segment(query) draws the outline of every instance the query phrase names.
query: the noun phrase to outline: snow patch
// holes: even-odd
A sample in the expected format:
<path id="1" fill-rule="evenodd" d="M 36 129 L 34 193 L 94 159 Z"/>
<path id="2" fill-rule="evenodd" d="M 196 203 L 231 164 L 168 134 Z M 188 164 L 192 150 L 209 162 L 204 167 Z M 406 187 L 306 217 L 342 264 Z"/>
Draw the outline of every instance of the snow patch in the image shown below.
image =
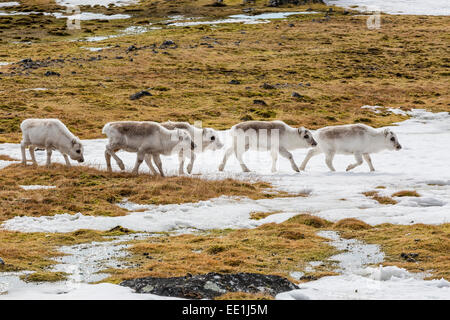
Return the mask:
<path id="1" fill-rule="evenodd" d="M 323 277 L 318 280 L 300 284 L 298 289 L 278 294 L 275 299 L 286 300 L 295 300 L 318 299 L 325 300 L 358 299 L 385 299 L 389 300 L 402 299 L 450 299 L 450 283 L 444 279 L 436 280 L 423 280 L 424 274 L 413 274 L 404 269 L 393 266 L 365 267 L 365 265 L 383 262 L 384 256 L 377 245 L 371 245 L 352 239 L 342 239 L 336 231 L 322 231 L 317 234 L 332 240 L 330 244 L 343 252 L 328 259 L 337 261 L 339 266 L 338 270 L 342 275 Z"/>
<path id="2" fill-rule="evenodd" d="M 325 0 L 326 5 L 334 5 L 364 12 L 380 11 L 387 14 L 422 15 L 441 15 L 446 16 L 450 15 L 450 2 L 446 0 L 429 0 L 425 1 L 421 0 L 392 0 L 388 1 L 382 0 Z"/>
<path id="3" fill-rule="evenodd" d="M 51 189 L 56 188 L 56 186 L 52 186 L 38 185 L 19 185 L 22 189 L 27 190 L 34 190 L 47 189 Z"/>
<path id="4" fill-rule="evenodd" d="M 138 0 L 56 0 L 55 2 L 60 5 L 65 6 L 93 6 L 98 5 L 102 6 L 107 7 L 110 5 L 118 6 L 118 7 L 122 6 L 126 6 L 138 3 Z"/>
<path id="5" fill-rule="evenodd" d="M 21 4 L 18 2 L 0 2 L 0 7 L 7 7 L 18 6 Z"/>

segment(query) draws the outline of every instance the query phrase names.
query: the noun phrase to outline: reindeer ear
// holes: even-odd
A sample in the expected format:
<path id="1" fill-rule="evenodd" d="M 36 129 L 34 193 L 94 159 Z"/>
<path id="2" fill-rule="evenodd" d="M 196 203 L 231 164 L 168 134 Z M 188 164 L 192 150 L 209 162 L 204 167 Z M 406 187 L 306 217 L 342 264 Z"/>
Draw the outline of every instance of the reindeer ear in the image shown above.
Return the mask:
<path id="1" fill-rule="evenodd" d="M 202 130 L 202 134 L 204 137 L 207 133 L 205 128 L 203 128 Z"/>
<path id="2" fill-rule="evenodd" d="M 72 146 L 76 144 L 77 142 L 77 140 L 76 139 L 72 139 L 71 144 L 72 142 Z"/>
<path id="3" fill-rule="evenodd" d="M 298 133 L 301 135 L 305 130 L 305 128 L 303 127 L 299 127 L 298 129 Z"/>
<path id="4" fill-rule="evenodd" d="M 389 136 L 388 135 L 391 131 L 388 129 L 386 129 L 383 131 L 385 136 Z"/>

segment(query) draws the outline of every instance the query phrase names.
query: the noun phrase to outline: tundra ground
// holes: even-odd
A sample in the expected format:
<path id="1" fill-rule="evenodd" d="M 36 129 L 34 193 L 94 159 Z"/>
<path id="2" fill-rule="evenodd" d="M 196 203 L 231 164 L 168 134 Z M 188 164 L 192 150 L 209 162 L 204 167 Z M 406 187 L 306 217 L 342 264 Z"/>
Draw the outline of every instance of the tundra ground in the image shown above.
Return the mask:
<path id="1" fill-rule="evenodd" d="M 82 11 L 110 14 L 131 14 L 131 19 L 102 21 L 81 21 L 81 31 L 66 30 L 66 20 L 38 14 L 0 17 L 0 62 L 10 62 L 0 66 L 0 142 L 17 142 L 21 140 L 20 121 L 32 117 L 60 118 L 79 138 L 102 138 L 101 129 L 106 122 L 119 120 L 188 121 L 202 120 L 205 126 L 223 129 L 243 120 L 283 120 L 292 125 L 315 129 L 326 125 L 364 123 L 377 127 L 400 121 L 406 117 L 383 111 L 376 113 L 360 106 L 378 105 L 404 109 L 423 108 L 433 111 L 450 111 L 448 84 L 449 68 L 448 47 L 450 22 L 448 17 L 424 16 L 382 16 L 381 30 L 367 30 L 365 17 L 337 8 L 327 14 L 329 7 L 321 5 L 269 8 L 256 0 L 255 12 L 313 10 L 318 14 L 292 16 L 287 19 L 264 24 L 228 24 L 176 27 L 167 26 L 167 15 L 182 15 L 214 20 L 242 12 L 241 1 L 227 1 L 227 6 L 219 9 L 208 5 L 213 0 L 189 1 L 145 1 L 138 5 L 123 7 L 81 7 Z M 360 221 L 347 219 L 334 224 L 312 216 L 300 215 L 278 225 L 270 224 L 249 230 L 217 230 L 200 234 L 170 236 L 165 233 L 146 241 L 134 241 L 128 259 L 135 267 L 127 269 L 111 269 L 110 282 L 146 275 L 172 276 L 213 271 L 230 272 L 258 272 L 289 277 L 291 271 L 302 269 L 308 261 L 325 260 L 337 251 L 315 232 L 326 228 L 340 231 L 343 236 L 381 245 L 386 255 L 385 265 L 396 265 L 415 272 L 429 271 L 431 278 L 449 278 L 449 224 L 400 226 L 387 224 L 372 227 Z M 52 168 L 12 166 L 2 169 L 0 179 L 0 221 L 23 215 L 34 216 L 81 212 L 86 215 L 122 215 L 127 212 L 116 204 L 125 198 L 138 203 L 156 204 L 192 202 L 228 195 L 258 198 L 291 195 L 266 193 L 269 183 L 251 183 L 232 180 L 210 181 L 187 177 L 153 178 L 146 175 L 112 174 L 89 168 L 66 168 L 56 164 Z M 2 230 L 0 234 L 0 256 L 7 263 L 0 266 L 0 271 L 28 270 L 37 271 L 26 281 L 54 281 L 63 279 L 65 275 L 48 272 L 59 246 L 101 240 L 122 231 L 100 232 L 82 230 L 66 234 L 13 232 Z M 64 9 L 47 0 L 25 0 L 13 11 L 36 11 L 47 12 Z M 325 263 L 306 280 L 333 274 L 333 265 Z M 149 27 L 161 27 L 138 35 L 122 33 L 128 26 Z M 53 185 L 56 189 L 25 191 L 19 186 L 29 184 Z M 386 205 L 396 200 L 372 191 L 364 194 Z M 89 36 L 117 36 L 98 42 L 77 41 Z M 152 95 L 130 101 L 130 95 L 145 89 Z M 243 294 L 232 294 L 224 298 L 262 298 Z M 254 219 L 264 218 L 267 214 L 255 212 Z M 85 47 L 104 48 L 98 52 L 90 52 Z M 413 190 L 391 196 L 414 195 Z M 169 39 L 175 44 L 162 45 Z M 1 156 L 0 160 L 12 160 L 6 156 Z"/>

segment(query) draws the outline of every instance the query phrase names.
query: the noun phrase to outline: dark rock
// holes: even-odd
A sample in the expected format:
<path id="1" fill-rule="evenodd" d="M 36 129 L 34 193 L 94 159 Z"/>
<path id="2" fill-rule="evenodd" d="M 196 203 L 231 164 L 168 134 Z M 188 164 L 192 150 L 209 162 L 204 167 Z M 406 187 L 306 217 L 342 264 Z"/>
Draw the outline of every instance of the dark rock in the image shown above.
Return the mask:
<path id="1" fill-rule="evenodd" d="M 300 94 L 296 92 L 293 92 L 292 95 L 292 97 L 297 98 L 303 98 L 303 95 Z"/>
<path id="2" fill-rule="evenodd" d="M 132 45 L 128 47 L 126 51 L 128 53 L 129 52 L 138 50 L 138 48 L 134 45 Z"/>
<path id="3" fill-rule="evenodd" d="M 159 48 L 162 49 L 170 48 L 174 49 L 178 47 L 178 45 L 172 40 L 165 40 L 160 46 Z"/>
<path id="4" fill-rule="evenodd" d="M 233 79 L 227 83 L 230 84 L 237 85 L 242 83 L 238 80 L 234 79 Z"/>
<path id="5" fill-rule="evenodd" d="M 0 265 L 4 265 L 5 263 L 1 257 L 0 260 Z"/>
<path id="6" fill-rule="evenodd" d="M 227 5 L 222 1 L 224 0 L 215 0 L 215 2 L 209 6 L 218 7 L 223 7 Z"/>
<path id="7" fill-rule="evenodd" d="M 253 120 L 253 117 L 252 116 L 247 114 L 240 118 L 240 120 L 245 121 L 249 121 Z"/>
<path id="8" fill-rule="evenodd" d="M 115 232 L 128 233 L 132 232 L 130 230 L 119 225 L 120 226 L 117 226 L 109 230 L 108 232 Z"/>
<path id="9" fill-rule="evenodd" d="M 400 254 L 401 258 L 402 258 L 408 262 L 416 262 L 416 258 L 420 255 L 417 253 L 402 253 Z"/>
<path id="10" fill-rule="evenodd" d="M 267 83 L 263 83 L 265 84 L 261 85 L 261 88 L 266 89 L 275 89 L 277 88 L 273 85 Z"/>
<path id="11" fill-rule="evenodd" d="M 264 293 L 274 296 L 281 292 L 297 289 L 297 286 L 285 278 L 279 276 L 250 273 L 221 274 L 217 273 L 207 273 L 209 274 L 195 275 L 188 274 L 184 277 L 178 277 L 164 278 L 148 277 L 123 281 L 120 285 L 132 288 L 138 293 L 149 293 L 163 296 L 176 297 L 191 299 L 211 299 L 228 292 Z"/>
<path id="12" fill-rule="evenodd" d="M 308 276 L 303 276 L 299 279 L 302 280 L 313 281 L 319 279 L 315 276 L 311 275 L 306 275 Z"/>
<path id="13" fill-rule="evenodd" d="M 260 105 L 267 106 L 267 103 L 263 100 L 256 99 L 252 101 L 254 102 L 252 103 Z"/>
<path id="14" fill-rule="evenodd" d="M 145 90 L 143 90 L 141 91 L 136 93 L 130 96 L 130 100 L 136 100 L 142 98 L 144 96 L 151 96 L 153 95 L 149 92 Z"/>
<path id="15" fill-rule="evenodd" d="M 43 75 L 48 76 L 60 76 L 60 73 L 52 71 L 48 71 Z"/>

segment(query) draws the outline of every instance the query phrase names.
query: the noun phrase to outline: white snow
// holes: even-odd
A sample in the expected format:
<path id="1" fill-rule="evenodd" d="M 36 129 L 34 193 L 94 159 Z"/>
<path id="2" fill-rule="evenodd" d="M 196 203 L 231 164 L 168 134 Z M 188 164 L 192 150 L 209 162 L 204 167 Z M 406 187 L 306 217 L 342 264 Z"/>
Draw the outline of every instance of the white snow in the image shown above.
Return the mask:
<path id="1" fill-rule="evenodd" d="M 278 294 L 276 298 L 282 300 L 302 300 L 313 299 L 332 300 L 355 299 L 385 299 L 389 300 L 402 299 L 450 299 L 450 282 L 443 279 L 437 280 L 423 280 L 424 274 L 413 274 L 404 269 L 393 266 L 365 267 L 365 265 L 383 262 L 384 256 L 377 245 L 369 245 L 353 239 L 342 239 L 335 231 L 324 231 L 317 234 L 332 240 L 330 244 L 341 250 L 345 251 L 329 258 L 338 262 L 338 270 L 342 275 L 323 277 L 318 280 L 300 284 L 298 289 Z"/>
<path id="2" fill-rule="evenodd" d="M 326 5 L 334 5 L 346 8 L 354 9 L 360 11 L 380 11 L 389 14 L 398 14 L 421 15 L 450 15 L 450 2 L 447 0 L 393 0 L 388 1 L 384 0 L 325 0 Z"/>
<path id="3" fill-rule="evenodd" d="M 133 289 L 108 283 L 93 284 L 79 283 L 74 284 L 65 282 L 55 283 L 28 284 L 20 280 L 17 281 L 20 285 L 12 287 L 7 291 L 7 294 L 0 295 L 0 300 L 163 300 L 167 299 L 174 300 L 177 298 L 159 296 L 151 294 L 141 294 L 135 293 Z"/>
<path id="4" fill-rule="evenodd" d="M 282 19 L 292 15 L 314 14 L 318 12 L 308 11 L 310 12 L 280 12 L 266 13 L 255 15 L 247 15 L 243 14 L 233 15 L 229 16 L 229 18 L 225 19 L 209 21 L 195 21 L 175 22 L 167 24 L 170 26 L 175 26 L 179 27 L 201 25 L 210 25 L 232 23 L 254 24 L 263 23 L 267 23 L 274 19 Z M 181 20 L 186 18 L 182 16 L 175 16 L 176 18 L 172 17 L 172 21 L 177 18 Z"/>
<path id="5" fill-rule="evenodd" d="M 121 6 L 125 6 L 138 3 L 138 0 L 56 0 L 55 2 L 60 5 L 65 6 L 93 6 L 98 5 L 107 7 L 110 5 L 114 5 L 119 7 Z"/>
<path id="6" fill-rule="evenodd" d="M 4 160 L 0 160 L 0 169 L 2 169 L 12 164 L 17 163 L 19 162 L 17 161 L 12 161 Z"/>
<path id="7" fill-rule="evenodd" d="M 25 190 L 32 190 L 47 189 L 51 189 L 56 188 L 56 186 L 52 186 L 38 185 L 20 185 L 21 188 Z"/>
<path id="8" fill-rule="evenodd" d="M 308 197 L 298 197 L 252 200 L 245 197 L 220 197 L 195 203 L 160 205 L 143 205 L 125 201 L 119 205 L 130 211 L 129 215 L 118 217 L 101 217 L 87 216 L 82 213 L 37 217 L 16 217 L 3 223 L 2 228 L 26 232 L 67 232 L 79 229 L 107 230 L 119 225 L 133 230 L 149 232 L 168 231 L 184 233 L 200 230 L 232 228 L 253 228 L 268 222 L 279 223 L 299 213 L 307 212 L 332 221 L 353 217 L 374 225 L 382 223 L 410 224 L 415 223 L 435 224 L 448 223 L 450 219 L 450 175 L 448 161 L 450 154 L 450 116 L 448 112 L 432 113 L 419 109 L 406 112 L 394 109 L 386 110 L 408 115 L 412 117 L 389 128 L 396 132 L 403 149 L 399 152 L 387 151 L 372 156 L 376 172 L 371 173 L 365 164 L 351 172 L 344 171 L 348 163 L 354 161 L 353 156 L 335 156 L 335 165 L 339 172 L 330 173 L 322 155 L 312 158 L 306 172 L 294 173 L 286 159 L 279 158 L 279 172 L 274 174 L 270 172 L 271 155 L 264 153 L 249 152 L 243 157 L 253 173 L 241 173 L 239 163 L 231 157 L 223 174 L 216 171 L 225 150 L 205 152 L 197 157 L 193 173 L 205 179 L 217 179 L 234 178 L 247 181 L 268 181 L 277 189 L 293 193 L 305 193 Z M 343 274 L 302 284 L 300 289 L 278 295 L 278 299 L 450 299 L 450 284 L 444 280 L 423 280 L 424 274 L 413 274 L 396 267 L 367 267 L 383 261 L 383 254 L 377 246 L 365 244 L 358 241 L 341 239 L 336 233 L 327 232 L 319 234 L 332 240 L 332 244 L 345 251 L 331 258 L 338 263 L 337 270 Z M 86 285 L 83 279 L 74 290 L 66 284 L 48 285 L 36 287 L 15 285 L 8 293 L 7 298 L 85 298 L 97 298 L 104 293 L 104 298 L 156 298 L 151 296 L 136 295 L 128 289 L 116 286 Z M 86 165 L 106 169 L 103 152 L 106 139 L 84 140 Z M 382 195 L 390 196 L 399 190 L 416 190 L 421 197 L 396 197 L 397 205 L 383 205 L 365 196 L 361 192 L 376 190 Z M 21 159 L 19 144 L 0 144 L 0 153 Z M 177 156 L 163 157 L 163 165 L 167 174 L 177 175 Z M 77 255 L 75 250 L 63 249 L 77 257 L 72 264 L 70 258 L 55 268 L 70 269 L 66 265 L 76 265 L 77 258 L 85 261 L 87 265 L 95 265 L 95 260 Z M 270 212 L 281 212 L 259 220 L 250 220 L 250 213 L 255 211 Z M 135 162 L 135 154 L 119 152 L 129 171 Z M 308 150 L 298 150 L 292 153 L 297 163 L 301 163 Z M 309 272 L 322 262 L 309 264 L 308 270 L 293 271 L 293 276 L 302 277 L 302 271 Z M 46 151 L 36 151 L 37 160 L 41 165 L 45 164 Z M 53 160 L 64 164 L 62 156 L 55 152 Z M 0 167 L 11 164 L 15 161 L 0 161 Z M 149 169 L 143 166 L 140 171 L 146 175 Z M 226 131 L 220 132 L 225 141 Z M 376 111 L 382 107 L 368 108 Z"/>
<path id="9" fill-rule="evenodd" d="M 67 280 L 54 283 L 35 282 L 27 283 L 19 278 L 23 275 L 32 274 L 32 271 L 8 272 L 0 273 L 0 299 L 29 300 L 40 299 L 63 300 L 67 299 L 98 300 L 102 299 L 113 300 L 148 300 L 177 299 L 149 294 L 137 294 L 130 288 L 107 283 L 95 284 L 89 284 L 103 279 L 109 275 L 98 271 L 111 267 L 118 267 L 119 259 L 129 254 L 125 250 L 128 246 L 121 243 L 128 240 L 142 239 L 150 235 L 131 234 L 123 236 L 115 237 L 110 241 L 88 243 L 58 248 L 60 252 L 67 255 L 55 258 L 57 262 L 50 271 L 68 273 Z"/>
<path id="10" fill-rule="evenodd" d="M 124 14 L 119 14 L 107 15 L 98 13 L 86 12 L 82 12 L 78 14 L 69 14 L 69 15 L 62 13 L 57 12 L 52 14 L 54 17 L 59 19 L 60 18 L 65 19 L 69 18 L 73 20 L 80 20 L 84 21 L 89 20 L 108 20 L 123 19 L 127 19 L 131 17 L 130 15 Z"/>
<path id="11" fill-rule="evenodd" d="M 18 6 L 21 4 L 18 2 L 0 2 L 0 7 L 7 7 Z"/>
<path id="12" fill-rule="evenodd" d="M 354 161 L 353 157 L 337 155 L 334 161 L 338 172 L 328 172 L 323 155 L 312 158 L 305 173 L 292 172 L 288 160 L 279 158 L 279 173 L 270 173 L 270 157 L 267 153 L 247 152 L 243 158 L 254 173 L 242 173 L 238 163 L 234 158 L 230 158 L 224 173 L 216 172 L 224 150 L 206 152 L 198 156 L 192 173 L 206 179 L 234 178 L 244 180 L 261 180 L 270 182 L 278 189 L 293 193 L 308 193 L 309 197 L 297 197 L 257 200 L 222 197 L 196 203 L 144 206 L 145 211 L 118 217 L 101 217 L 85 216 L 82 212 L 74 216 L 67 214 L 50 217 L 16 217 L 2 224 L 5 229 L 24 231 L 68 232 L 82 228 L 104 230 L 119 225 L 135 230 L 148 232 L 222 228 L 251 228 L 270 221 L 282 222 L 296 214 L 308 212 L 331 221 L 337 221 L 344 218 L 356 218 L 372 225 L 383 223 L 408 224 L 416 223 L 437 224 L 450 222 L 450 175 L 448 163 L 450 148 L 446 147 L 450 140 L 450 115 L 445 112 L 435 114 L 421 110 L 413 110 L 407 113 L 413 117 L 392 127 L 404 149 L 400 151 L 388 151 L 371 155 L 377 172 L 370 173 L 365 163 L 351 172 L 344 171 L 347 164 Z M 86 164 L 102 169 L 106 168 L 103 152 L 106 141 L 102 139 L 84 140 Z M 383 205 L 361 193 L 373 190 L 378 190 L 381 195 L 390 195 L 401 190 L 416 190 L 422 197 L 408 197 L 396 198 L 399 202 L 395 205 Z M 20 159 L 20 147 L 16 144 L 0 144 L 0 153 Z M 164 168 L 169 175 L 176 175 L 178 157 L 163 157 Z M 249 219 L 252 211 L 282 211 L 259 221 Z M 136 154 L 119 152 L 129 171 L 133 167 Z M 307 150 L 303 149 L 293 152 L 296 163 L 302 162 Z M 35 151 L 39 164 L 45 164 L 46 151 Z M 64 163 L 62 156 L 55 152 L 54 161 Z M 149 171 L 144 165 L 140 168 L 143 175 Z M 385 189 L 375 188 L 383 185 Z"/>
<path id="13" fill-rule="evenodd" d="M 23 15 L 42 14 L 45 16 L 53 16 L 58 19 L 65 19 L 69 18 L 73 20 L 84 20 L 82 21 L 91 20 L 108 20 L 123 19 L 127 19 L 131 17 L 130 15 L 122 14 L 107 15 L 103 14 L 88 12 L 82 12 L 78 14 L 72 14 L 74 15 L 58 12 L 51 13 L 43 12 L 15 12 L 17 11 L 4 12 L 0 12 L 0 16 L 10 16 Z"/>
<path id="14" fill-rule="evenodd" d="M 50 89 L 46 88 L 36 87 L 37 88 L 32 88 L 24 89 L 21 91 L 46 91 Z"/>

